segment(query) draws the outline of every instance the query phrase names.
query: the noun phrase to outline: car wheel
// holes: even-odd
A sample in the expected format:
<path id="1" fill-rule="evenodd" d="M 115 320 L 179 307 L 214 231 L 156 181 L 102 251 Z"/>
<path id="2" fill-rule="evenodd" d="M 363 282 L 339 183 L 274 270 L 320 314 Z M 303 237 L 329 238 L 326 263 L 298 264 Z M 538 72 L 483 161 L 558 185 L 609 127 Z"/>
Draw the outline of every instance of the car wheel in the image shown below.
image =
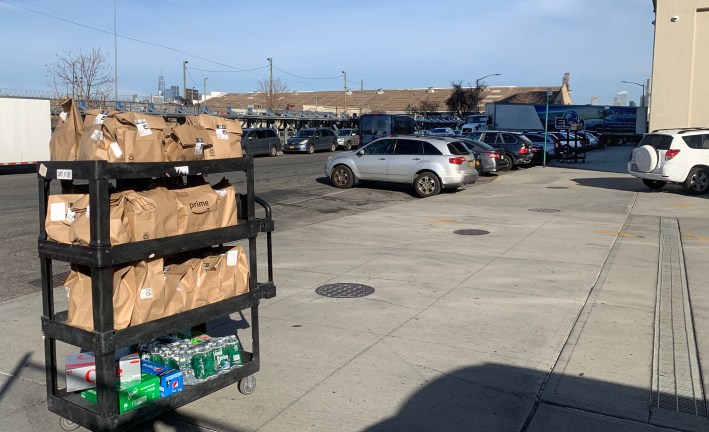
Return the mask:
<path id="1" fill-rule="evenodd" d="M 504 157 L 508 164 L 508 170 L 511 170 L 515 168 L 514 160 L 510 155 L 506 154 Z"/>
<path id="2" fill-rule="evenodd" d="M 315 152 L 315 148 L 314 144 L 310 144 L 308 147 L 307 151 L 309 154 L 313 154 Z"/>
<path id="3" fill-rule="evenodd" d="M 345 145 L 345 149 L 346 151 L 350 151 L 352 148 L 352 144 L 349 140 Z"/>
<path id="4" fill-rule="evenodd" d="M 339 165 L 332 169 L 330 179 L 332 183 L 335 187 L 346 189 L 352 187 L 354 183 L 354 176 L 350 168 L 344 165 Z"/>
<path id="5" fill-rule="evenodd" d="M 418 195 L 423 198 L 433 196 L 439 194 L 441 190 L 441 185 L 439 180 L 437 176 L 433 173 L 429 171 L 426 171 L 421 173 L 415 178 L 414 183 L 414 187 Z"/>
<path id="6" fill-rule="evenodd" d="M 648 187 L 651 189 L 655 190 L 659 190 L 663 188 L 666 184 L 668 182 L 649 179 L 643 179 L 643 183 Z"/>
<path id="7" fill-rule="evenodd" d="M 242 156 L 246 156 L 247 154 L 247 148 L 244 146 L 242 146 Z"/>
<path id="8" fill-rule="evenodd" d="M 686 191 L 690 194 L 695 195 L 699 195 L 707 193 L 709 189 L 709 173 L 706 169 L 702 168 L 693 168 L 689 173 L 689 174 L 683 185 Z"/>
<path id="9" fill-rule="evenodd" d="M 337 145 L 336 143 L 331 143 L 329 149 L 330 152 L 332 152 L 336 151 Z"/>
<path id="10" fill-rule="evenodd" d="M 270 152 L 270 156 L 274 157 L 277 156 L 278 152 L 276 146 L 271 146 Z"/>

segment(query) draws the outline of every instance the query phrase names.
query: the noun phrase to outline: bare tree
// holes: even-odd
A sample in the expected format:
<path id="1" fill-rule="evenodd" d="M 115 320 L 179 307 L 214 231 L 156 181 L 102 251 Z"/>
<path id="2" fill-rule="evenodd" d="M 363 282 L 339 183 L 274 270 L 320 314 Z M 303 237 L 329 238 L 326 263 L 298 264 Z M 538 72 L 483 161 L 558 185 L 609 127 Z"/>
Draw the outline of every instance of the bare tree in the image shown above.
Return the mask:
<path id="1" fill-rule="evenodd" d="M 427 98 L 425 100 L 421 100 L 418 107 L 418 111 L 426 115 L 430 113 L 438 112 L 440 106 L 440 102 L 436 101 L 432 101 Z"/>
<path id="2" fill-rule="evenodd" d="M 464 88 L 461 81 L 451 83 L 453 90 L 450 96 L 445 102 L 451 112 L 460 118 L 465 118 L 467 115 L 478 111 L 482 92 L 485 86 L 483 83 L 476 87 L 469 86 Z"/>
<path id="3" fill-rule="evenodd" d="M 272 110 L 278 108 L 282 108 L 288 106 L 288 101 L 287 99 L 290 93 L 287 84 L 279 78 L 275 78 L 271 83 L 267 77 L 258 82 L 257 96 L 261 106 Z"/>
<path id="4" fill-rule="evenodd" d="M 105 99 L 111 92 L 111 85 L 114 81 L 109 70 L 111 66 L 108 62 L 106 56 L 100 49 L 92 48 L 91 53 L 85 54 L 79 50 L 78 54 L 68 51 L 56 55 L 57 59 L 54 63 L 46 65 L 47 83 L 53 90 L 57 97 L 61 96 L 89 100 L 96 100 Z"/>

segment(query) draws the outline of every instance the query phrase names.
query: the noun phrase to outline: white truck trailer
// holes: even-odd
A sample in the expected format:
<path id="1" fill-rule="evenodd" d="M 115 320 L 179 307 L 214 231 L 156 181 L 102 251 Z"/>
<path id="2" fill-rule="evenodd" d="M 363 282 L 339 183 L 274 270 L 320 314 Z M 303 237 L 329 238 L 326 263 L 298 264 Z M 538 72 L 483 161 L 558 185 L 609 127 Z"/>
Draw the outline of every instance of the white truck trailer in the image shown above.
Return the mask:
<path id="1" fill-rule="evenodd" d="M 4 170 L 23 167 L 27 168 L 38 161 L 49 160 L 50 156 L 49 149 L 49 142 L 51 135 L 51 122 L 50 103 L 49 99 L 43 99 L 12 97 L 0 97 L 0 169 Z"/>

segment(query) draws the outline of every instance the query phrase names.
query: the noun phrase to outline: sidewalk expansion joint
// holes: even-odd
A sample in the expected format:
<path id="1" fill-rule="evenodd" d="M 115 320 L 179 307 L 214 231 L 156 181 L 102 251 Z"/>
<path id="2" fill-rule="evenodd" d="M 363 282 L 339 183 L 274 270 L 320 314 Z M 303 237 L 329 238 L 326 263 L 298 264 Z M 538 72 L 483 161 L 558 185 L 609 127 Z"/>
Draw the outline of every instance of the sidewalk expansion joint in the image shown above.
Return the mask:
<path id="1" fill-rule="evenodd" d="M 659 259 L 658 268 L 654 332 L 653 366 L 651 402 L 653 407 L 704 417 L 708 417 L 700 372 L 692 314 L 681 235 L 677 219 L 669 218 L 661 218 L 660 225 Z"/>

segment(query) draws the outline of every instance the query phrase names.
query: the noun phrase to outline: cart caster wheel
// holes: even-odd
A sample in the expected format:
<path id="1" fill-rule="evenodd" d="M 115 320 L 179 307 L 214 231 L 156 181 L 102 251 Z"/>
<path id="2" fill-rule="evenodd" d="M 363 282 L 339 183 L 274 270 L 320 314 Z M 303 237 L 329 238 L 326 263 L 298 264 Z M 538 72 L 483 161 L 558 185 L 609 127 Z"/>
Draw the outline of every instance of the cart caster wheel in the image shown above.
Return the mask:
<path id="1" fill-rule="evenodd" d="M 256 379 L 252 374 L 243 379 L 238 382 L 238 391 L 247 396 L 255 391 L 256 383 Z"/>
<path id="2" fill-rule="evenodd" d="M 80 425 L 69 420 L 65 418 L 60 418 L 59 424 L 60 423 L 61 428 L 66 431 L 70 431 L 77 430 L 80 426 Z"/>

